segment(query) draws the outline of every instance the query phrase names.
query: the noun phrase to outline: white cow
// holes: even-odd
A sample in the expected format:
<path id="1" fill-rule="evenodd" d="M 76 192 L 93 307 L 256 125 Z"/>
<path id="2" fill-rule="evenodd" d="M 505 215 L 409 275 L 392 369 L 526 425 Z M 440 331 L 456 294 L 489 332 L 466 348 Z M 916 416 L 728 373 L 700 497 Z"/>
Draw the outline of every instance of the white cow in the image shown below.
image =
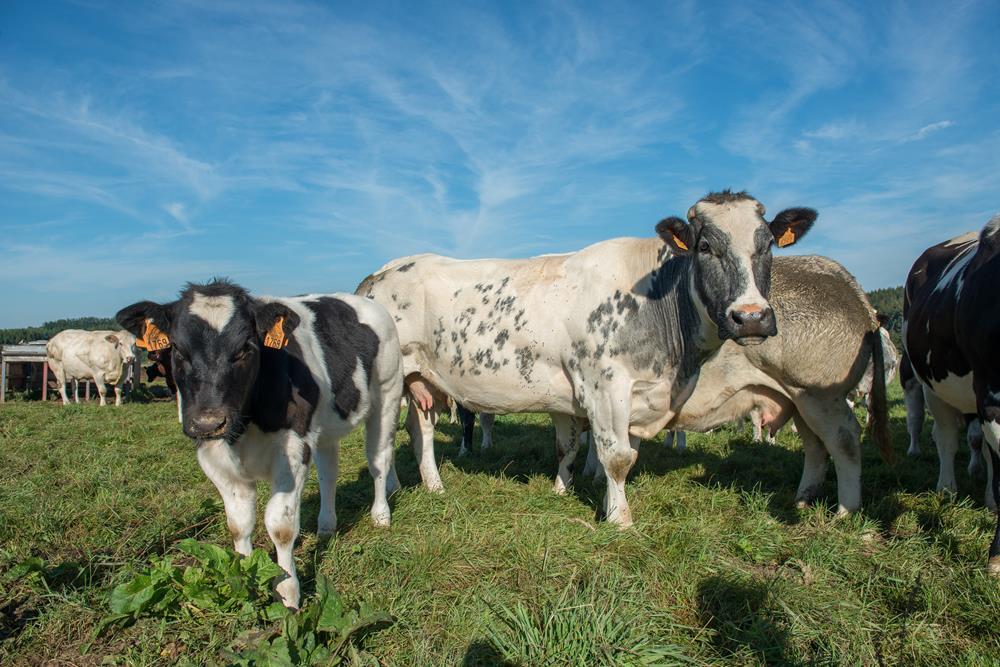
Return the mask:
<path id="1" fill-rule="evenodd" d="M 87 331 L 70 329 L 60 332 L 51 338 L 47 344 L 47 360 L 59 383 L 63 405 L 69 404 L 66 388 L 66 381 L 92 380 L 96 383 L 101 405 L 106 405 L 106 384 L 113 384 L 116 398 L 115 405 L 122 405 L 122 388 L 128 376 L 127 367 L 134 361 L 136 354 L 135 337 L 126 331 Z M 75 389 L 74 393 L 78 403 L 78 395 Z"/>
<path id="2" fill-rule="evenodd" d="M 555 491 L 564 492 L 571 479 L 571 467 L 579 446 L 575 420 L 586 416 L 592 427 L 599 457 L 609 477 L 604 509 L 607 520 L 624 528 L 633 522 L 623 486 L 636 457 L 639 438 L 652 436 L 672 420 L 694 387 L 701 364 L 729 338 L 745 345 L 759 344 L 777 331 L 769 302 L 771 246 L 789 246 L 807 232 L 817 215 L 812 209 L 787 209 L 766 223 L 763 206 L 747 194 L 728 191 L 708 194 L 688 210 L 688 222 L 672 216 L 655 226 L 659 238 L 620 238 L 598 243 L 574 253 L 521 260 L 462 260 L 426 255 L 397 259 L 363 281 L 356 291 L 384 305 L 396 321 L 411 400 L 406 426 L 418 450 L 423 481 L 431 489 L 442 489 L 433 453 L 436 392 L 451 396 L 471 410 L 490 413 L 549 412 L 554 418 L 560 462 Z"/>

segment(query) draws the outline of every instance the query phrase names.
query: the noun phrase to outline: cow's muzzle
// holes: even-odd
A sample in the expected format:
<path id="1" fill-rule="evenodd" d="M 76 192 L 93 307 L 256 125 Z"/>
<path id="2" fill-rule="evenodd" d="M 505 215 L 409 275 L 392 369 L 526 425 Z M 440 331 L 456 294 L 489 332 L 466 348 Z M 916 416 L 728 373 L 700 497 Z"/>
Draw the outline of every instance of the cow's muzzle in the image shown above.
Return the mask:
<path id="1" fill-rule="evenodd" d="M 200 440 L 223 437 L 227 432 L 229 421 L 224 410 L 203 410 L 184 422 L 184 431 L 187 436 L 196 440 Z"/>
<path id="2" fill-rule="evenodd" d="M 773 310 L 769 307 L 763 308 L 751 306 L 749 307 L 733 309 L 729 314 L 730 324 L 735 341 L 742 345 L 753 345 L 762 343 L 766 338 L 778 334 Z"/>

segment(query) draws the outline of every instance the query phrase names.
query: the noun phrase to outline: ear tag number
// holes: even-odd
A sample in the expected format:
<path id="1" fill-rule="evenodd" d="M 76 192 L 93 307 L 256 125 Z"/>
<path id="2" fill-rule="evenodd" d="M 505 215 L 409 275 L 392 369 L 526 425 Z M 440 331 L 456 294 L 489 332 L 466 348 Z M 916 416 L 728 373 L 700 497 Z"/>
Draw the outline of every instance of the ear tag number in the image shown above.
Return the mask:
<path id="1" fill-rule="evenodd" d="M 288 341 L 283 330 L 284 317 L 280 316 L 276 320 L 274 324 L 264 337 L 264 346 L 274 349 L 282 349 L 287 345 Z"/>
<path id="2" fill-rule="evenodd" d="M 170 341 L 168 336 L 154 324 L 152 319 L 147 319 L 144 332 L 142 337 L 136 341 L 136 345 L 149 351 L 158 351 L 170 347 Z"/>

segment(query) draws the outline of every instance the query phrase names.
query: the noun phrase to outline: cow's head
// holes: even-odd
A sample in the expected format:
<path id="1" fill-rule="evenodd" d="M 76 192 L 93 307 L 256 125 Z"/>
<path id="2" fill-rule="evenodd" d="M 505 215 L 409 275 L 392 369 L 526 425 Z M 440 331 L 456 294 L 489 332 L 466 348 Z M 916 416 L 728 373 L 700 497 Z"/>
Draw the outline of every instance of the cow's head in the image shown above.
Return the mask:
<path id="1" fill-rule="evenodd" d="M 105 340 L 114 346 L 123 364 L 128 365 L 134 362 L 137 353 L 136 346 L 136 337 L 127 331 L 123 330 L 114 333 L 105 335 Z"/>
<path id="2" fill-rule="evenodd" d="M 116 318 L 123 326 L 138 337 L 141 345 L 151 350 L 169 344 L 173 377 L 181 396 L 183 429 L 186 435 L 197 441 L 222 438 L 232 442 L 245 430 L 244 416 L 248 409 L 258 375 L 263 346 L 281 349 L 300 320 L 298 316 L 284 304 L 255 300 L 242 288 L 225 280 L 215 280 L 205 285 L 189 284 L 177 301 L 165 304 L 146 301 L 134 304 L 118 312 Z"/>
<path id="3" fill-rule="evenodd" d="M 658 235 L 678 254 L 692 257 L 693 283 L 696 298 L 716 325 L 721 339 L 732 339 L 741 344 L 756 344 L 777 333 L 774 313 L 768 302 L 773 244 L 784 247 L 794 244 L 809 230 L 818 214 L 811 208 L 789 208 L 777 214 L 771 222 L 764 220 L 764 206 L 744 192 L 734 193 L 727 191 L 707 195 L 690 208 L 687 214 L 688 223 L 674 216 L 661 221 L 656 228 Z"/>

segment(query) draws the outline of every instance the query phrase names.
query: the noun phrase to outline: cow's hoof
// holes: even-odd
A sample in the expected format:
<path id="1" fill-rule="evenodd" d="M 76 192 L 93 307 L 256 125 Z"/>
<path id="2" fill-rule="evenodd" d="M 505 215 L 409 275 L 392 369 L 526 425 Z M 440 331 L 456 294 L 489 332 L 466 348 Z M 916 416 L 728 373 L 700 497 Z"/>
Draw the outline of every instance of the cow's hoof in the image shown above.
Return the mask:
<path id="1" fill-rule="evenodd" d="M 911 446 L 906 453 L 907 456 L 913 458 L 918 458 L 921 454 L 921 450 L 917 447 L 913 447 Z"/>
<path id="2" fill-rule="evenodd" d="M 461 447 L 457 455 L 460 458 L 467 456 L 469 454 L 469 450 L 467 448 L 463 447 Z"/>
<path id="3" fill-rule="evenodd" d="M 1000 577 L 1000 555 L 992 557 L 988 559 L 987 570 L 988 574 L 996 577 Z"/>
<path id="4" fill-rule="evenodd" d="M 836 518 L 841 518 L 849 516 L 854 513 L 854 510 L 848 508 L 842 505 L 838 505 L 838 508 L 835 514 Z"/>
<path id="5" fill-rule="evenodd" d="M 425 482 L 425 488 L 430 492 L 436 494 L 444 494 L 444 488 L 442 483 L 440 480 Z"/>
<path id="6" fill-rule="evenodd" d="M 381 528 L 389 528 L 391 521 L 391 514 L 387 511 L 381 512 L 372 512 L 372 520 L 375 526 Z"/>
<path id="7" fill-rule="evenodd" d="M 795 500 L 795 507 L 800 510 L 808 509 L 811 505 L 811 501 L 804 498 L 800 498 Z"/>
<path id="8" fill-rule="evenodd" d="M 976 478 L 980 477 L 985 476 L 985 470 L 983 464 L 978 460 L 974 460 L 969 463 L 967 470 L 970 477 L 974 477 Z"/>

